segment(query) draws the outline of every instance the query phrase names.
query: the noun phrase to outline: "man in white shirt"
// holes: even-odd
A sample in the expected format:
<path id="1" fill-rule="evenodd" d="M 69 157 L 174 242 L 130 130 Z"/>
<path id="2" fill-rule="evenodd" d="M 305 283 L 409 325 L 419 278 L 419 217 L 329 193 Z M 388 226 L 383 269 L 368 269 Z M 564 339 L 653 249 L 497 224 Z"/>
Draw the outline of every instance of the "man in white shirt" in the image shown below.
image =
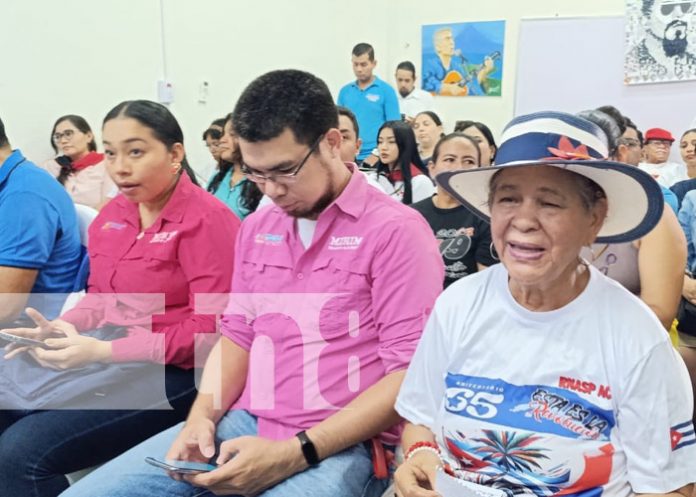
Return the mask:
<path id="1" fill-rule="evenodd" d="M 397 86 L 400 111 L 404 120 L 411 124 L 417 114 L 426 110 L 434 110 L 434 98 L 432 94 L 415 86 L 416 76 L 415 66 L 409 61 L 405 61 L 398 64 L 395 75 Z"/>
<path id="2" fill-rule="evenodd" d="M 677 182 L 688 179 L 685 165 L 673 162 L 668 162 L 671 146 L 675 139 L 669 131 L 661 128 L 651 128 L 645 132 L 644 161 L 639 164 L 639 168 L 649 173 L 663 186 L 670 187 Z"/>

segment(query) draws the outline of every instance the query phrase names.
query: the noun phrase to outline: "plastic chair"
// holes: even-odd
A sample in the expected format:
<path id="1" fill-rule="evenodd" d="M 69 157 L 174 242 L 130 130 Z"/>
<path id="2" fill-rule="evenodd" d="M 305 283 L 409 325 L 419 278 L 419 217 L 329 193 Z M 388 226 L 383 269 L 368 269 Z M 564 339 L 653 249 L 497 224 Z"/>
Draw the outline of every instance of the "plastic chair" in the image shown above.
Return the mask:
<path id="1" fill-rule="evenodd" d="M 82 297 L 86 290 L 89 273 L 89 259 L 87 250 L 88 240 L 88 230 L 91 223 L 98 214 L 98 211 L 88 206 L 80 204 L 75 204 L 79 231 L 82 248 L 81 260 L 76 279 L 71 292 L 66 299 L 61 310 L 61 314 L 72 308 Z"/>

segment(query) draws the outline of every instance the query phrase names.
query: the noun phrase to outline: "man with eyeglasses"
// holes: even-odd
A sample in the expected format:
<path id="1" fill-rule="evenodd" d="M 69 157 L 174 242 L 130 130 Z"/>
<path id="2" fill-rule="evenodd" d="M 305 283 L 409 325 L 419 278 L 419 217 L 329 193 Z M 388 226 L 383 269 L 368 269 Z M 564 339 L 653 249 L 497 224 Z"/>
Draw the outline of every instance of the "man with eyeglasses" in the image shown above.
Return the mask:
<path id="1" fill-rule="evenodd" d="M 164 432 L 107 464 L 64 493 L 64 497 L 133 497 L 157 495 L 193 496 L 214 494 L 229 495 L 354 497 L 380 495 L 388 484 L 384 450 L 398 441 L 400 419 L 394 409 L 396 396 L 428 315 L 442 287 L 444 269 L 436 241 L 426 222 L 418 213 L 371 187 L 355 165 L 341 160 L 341 136 L 337 112 L 325 82 L 308 73 L 294 70 L 273 71 L 254 80 L 239 98 L 233 116 L 247 175 L 274 203 L 246 217 L 238 235 L 230 303 L 221 324 L 222 335 L 206 364 L 198 395 L 185 425 Z M 163 457 L 170 459 L 212 463 L 218 467 L 211 472 L 169 478 L 164 471 L 144 465 L 143 456 Z"/>
<path id="2" fill-rule="evenodd" d="M 645 132 L 645 144 L 643 148 L 644 161 L 639 164 L 639 167 L 650 174 L 662 185 L 669 188 L 677 182 L 688 179 L 686 169 L 683 164 L 668 161 L 672 144 L 674 142 L 674 138 L 671 133 L 667 130 L 659 128 L 651 128 Z"/>
<path id="3" fill-rule="evenodd" d="M 624 122 L 626 129 L 618 141 L 617 156 L 618 162 L 623 162 L 634 166 L 638 166 L 642 158 L 643 138 L 642 134 L 632 120 L 624 116 Z"/>
<path id="4" fill-rule="evenodd" d="M 629 118 L 622 115 L 614 106 L 602 106 L 597 109 L 606 113 L 619 123 L 621 129 L 626 128 L 617 142 L 616 155 L 616 161 L 639 167 L 643 152 L 643 135 L 634 122 Z M 666 202 L 677 214 L 679 207 L 679 202 L 675 193 L 665 186 L 661 184 L 661 189 Z"/>
<path id="5" fill-rule="evenodd" d="M 58 315 L 66 294 L 73 290 L 82 256 L 76 213 L 73 203 L 66 191 L 53 177 L 26 159 L 19 150 L 12 150 L 3 124 L 0 119 L 0 329 L 8 326 L 19 316 L 27 305 L 38 308 L 43 313 L 53 317 Z M 0 340 L 0 346 L 6 344 Z"/>

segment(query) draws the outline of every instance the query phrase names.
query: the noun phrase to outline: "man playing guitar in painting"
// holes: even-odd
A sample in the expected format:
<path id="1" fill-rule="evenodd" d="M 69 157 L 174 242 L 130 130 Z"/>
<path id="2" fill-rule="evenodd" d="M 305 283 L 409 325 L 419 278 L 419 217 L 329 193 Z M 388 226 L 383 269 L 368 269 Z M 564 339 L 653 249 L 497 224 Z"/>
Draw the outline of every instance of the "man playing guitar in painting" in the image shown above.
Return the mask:
<path id="1" fill-rule="evenodd" d="M 473 70 L 468 69 L 468 62 L 459 49 L 455 49 L 454 39 L 451 28 L 446 27 L 435 31 L 434 36 L 435 55 L 431 55 L 424 60 L 424 67 L 423 71 L 424 77 L 423 89 L 437 95 L 455 96 L 482 95 L 486 94 L 482 85 L 490 73 L 495 70 L 494 59 L 500 57 L 499 51 L 487 56 L 479 67 Z"/>

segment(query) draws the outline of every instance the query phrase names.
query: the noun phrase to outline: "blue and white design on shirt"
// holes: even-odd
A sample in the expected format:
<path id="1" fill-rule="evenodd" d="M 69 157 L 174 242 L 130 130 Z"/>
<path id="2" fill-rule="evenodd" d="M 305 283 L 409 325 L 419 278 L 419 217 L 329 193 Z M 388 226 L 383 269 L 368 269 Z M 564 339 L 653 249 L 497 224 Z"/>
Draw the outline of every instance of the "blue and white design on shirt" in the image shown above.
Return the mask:
<path id="1" fill-rule="evenodd" d="M 568 389 L 545 385 L 514 385 L 503 380 L 448 373 L 445 379 L 446 391 L 444 408 L 447 414 L 462 418 L 455 429 L 443 429 L 442 441 L 448 450 L 450 463 L 458 476 L 474 482 L 502 489 L 511 495 L 530 491 L 539 496 L 549 496 L 563 491 L 564 495 L 600 495 L 611 474 L 614 449 L 610 441 L 610 434 L 616 423 L 613 412 Z M 560 460 L 556 454 L 570 455 L 562 451 L 570 438 L 579 450 L 570 459 Z M 601 391 L 595 387 L 592 391 L 602 399 L 610 395 L 608 389 Z"/>

